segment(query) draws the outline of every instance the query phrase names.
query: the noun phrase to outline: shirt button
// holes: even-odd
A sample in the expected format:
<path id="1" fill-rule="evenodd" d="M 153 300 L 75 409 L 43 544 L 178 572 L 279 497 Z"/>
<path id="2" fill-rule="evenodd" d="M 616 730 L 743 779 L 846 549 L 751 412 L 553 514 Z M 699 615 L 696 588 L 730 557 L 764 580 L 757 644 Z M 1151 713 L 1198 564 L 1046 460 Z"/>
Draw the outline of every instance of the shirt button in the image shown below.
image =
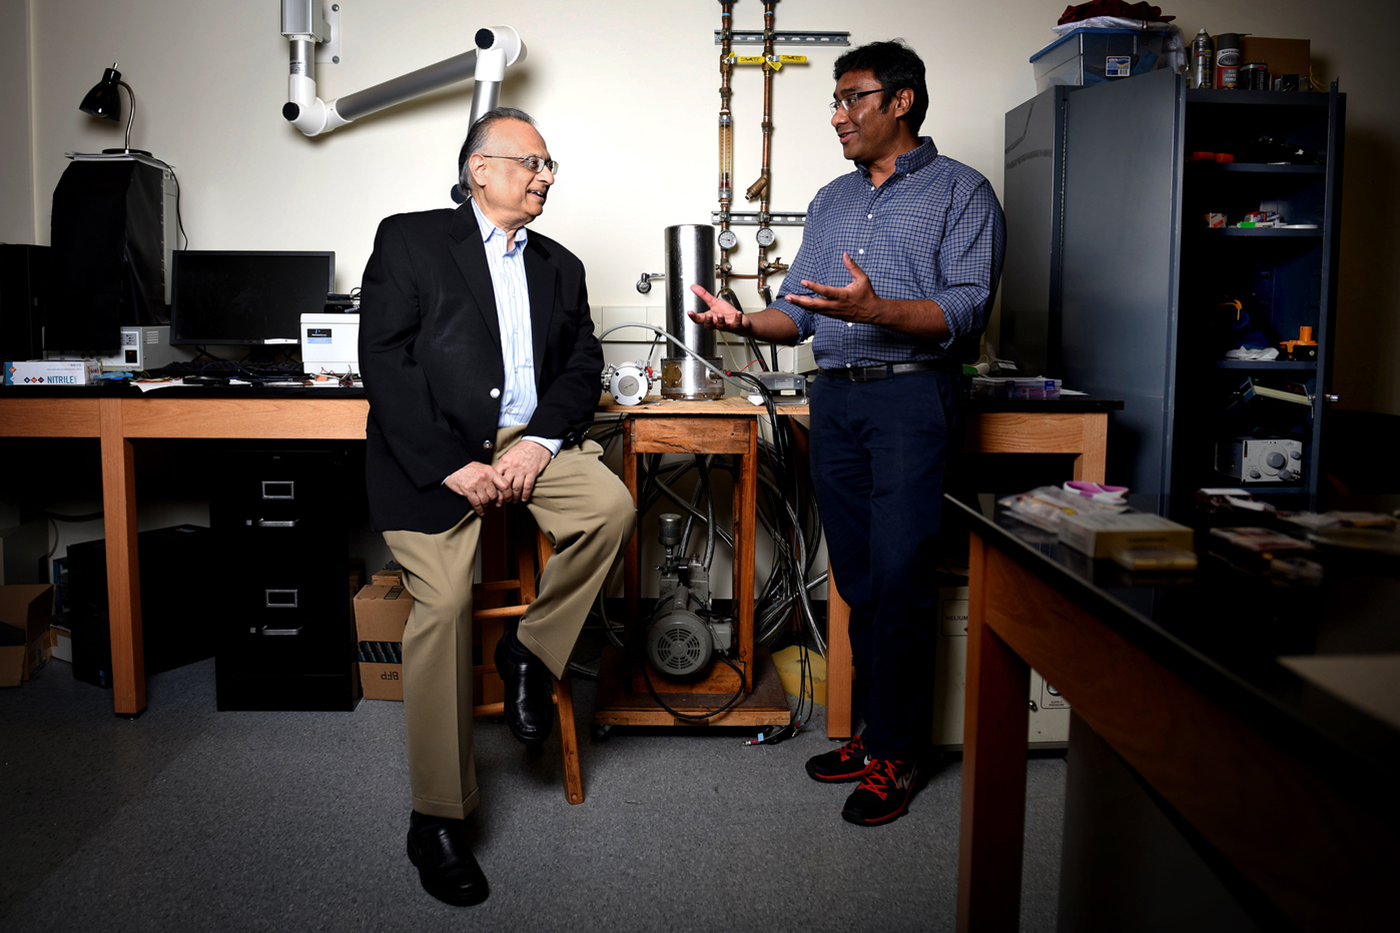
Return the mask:
<path id="1" fill-rule="evenodd" d="M 489 450 L 493 448 L 493 443 L 490 439 L 483 441 L 483 449 Z"/>
<path id="2" fill-rule="evenodd" d="M 853 322 L 846 322 L 848 328 L 853 326 Z"/>
<path id="3" fill-rule="evenodd" d="M 866 251 L 863 248 L 859 250 L 858 253 L 864 255 L 862 254 Z"/>
<path id="4" fill-rule="evenodd" d="M 489 393 L 491 398 L 494 399 L 499 398 L 501 394 L 500 388 L 492 388 Z"/>
<path id="5" fill-rule="evenodd" d="M 867 217 L 867 219 L 873 219 L 873 214 L 868 214 Z"/>

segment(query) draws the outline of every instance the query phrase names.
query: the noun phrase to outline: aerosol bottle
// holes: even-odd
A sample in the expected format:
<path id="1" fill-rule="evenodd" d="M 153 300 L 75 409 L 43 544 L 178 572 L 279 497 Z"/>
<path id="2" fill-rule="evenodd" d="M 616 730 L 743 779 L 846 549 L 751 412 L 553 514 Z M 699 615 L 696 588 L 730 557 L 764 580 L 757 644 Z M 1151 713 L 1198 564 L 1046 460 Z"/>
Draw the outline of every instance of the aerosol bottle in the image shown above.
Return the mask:
<path id="1" fill-rule="evenodd" d="M 1240 34 L 1226 33 L 1219 36 L 1217 44 L 1215 86 L 1218 89 L 1233 89 L 1238 87 L 1238 73 L 1240 62 Z"/>
<path id="2" fill-rule="evenodd" d="M 1195 88 L 1209 89 L 1213 87 L 1213 79 L 1214 71 L 1213 62 L 1214 56 L 1212 39 L 1205 28 L 1201 28 L 1191 45 L 1192 61 L 1191 86 Z"/>

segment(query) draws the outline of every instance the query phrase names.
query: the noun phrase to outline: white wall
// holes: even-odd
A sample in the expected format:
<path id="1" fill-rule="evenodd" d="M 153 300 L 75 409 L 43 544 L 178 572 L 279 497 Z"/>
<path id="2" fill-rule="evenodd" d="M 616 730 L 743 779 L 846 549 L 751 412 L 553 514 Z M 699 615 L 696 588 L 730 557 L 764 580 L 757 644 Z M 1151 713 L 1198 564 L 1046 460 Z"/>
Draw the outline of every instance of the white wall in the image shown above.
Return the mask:
<path id="1" fill-rule="evenodd" d="M 30 74 L 28 5 L 26 0 L 0 0 L 0 87 L 5 90 L 0 95 L 0 243 L 34 243 L 33 167 L 31 158 L 30 105 Z"/>
<path id="2" fill-rule="evenodd" d="M 341 290 L 357 285 L 379 218 L 394 212 L 446 205 L 470 102 L 471 82 L 370 117 L 319 139 L 306 139 L 282 120 L 288 43 L 280 37 L 278 0 L 29 0 L 0 0 L 6 67 L 23 44 L 12 28 L 30 11 L 34 217 L 15 217 L 25 201 L 12 181 L 0 190 L 0 231 L 31 222 L 36 242 L 48 241 L 48 199 L 66 164 L 63 152 L 120 145 L 121 129 L 81 115 L 76 102 L 115 60 L 141 105 L 132 142 L 175 164 L 183 184 L 185 225 L 194 248 L 335 249 Z M 562 0 L 495 8 L 442 0 L 350 0 L 342 5 L 343 63 L 320 68 L 320 94 L 328 100 L 466 50 L 476 27 L 505 21 L 519 29 L 530 50 L 528 60 L 509 72 L 501 100 L 534 113 L 562 170 L 539 228 L 573 248 L 586 263 L 594 306 L 655 306 L 632 289 L 640 271 L 660 271 L 664 226 L 706 221 L 715 205 L 718 3 Z M 1340 76 L 1349 99 L 1337 383 L 1347 406 L 1400 412 L 1400 370 L 1389 362 L 1400 346 L 1400 305 L 1386 275 L 1399 250 L 1392 220 L 1400 211 L 1395 168 L 1400 156 L 1400 124 L 1390 71 L 1400 8 L 1393 0 L 1349 0 L 1327 4 L 1297 0 L 1179 0 L 1169 8 L 1189 36 L 1198 28 L 1310 39 L 1322 77 Z M 1003 112 L 1035 93 L 1028 56 L 1055 37 L 1048 28 L 1065 8 L 1064 0 L 1005 0 L 981 4 L 896 0 L 856 8 L 844 0 L 785 0 L 776 7 L 780 30 L 850 30 L 855 43 L 902 35 L 927 60 L 933 104 L 925 127 L 944 151 L 982 171 L 1000 188 Z M 775 81 L 773 209 L 801 210 L 818 186 L 847 169 L 825 119 L 834 50 L 809 50 L 811 64 L 784 68 Z M 736 79 L 737 189 L 757 178 L 761 78 L 745 68 Z M 8 92 L 0 111 L 7 165 L 26 121 L 23 102 Z M 737 0 L 735 28 L 762 28 L 759 0 Z M 776 254 L 791 259 L 801 238 L 797 229 L 781 230 Z M 736 264 L 754 261 L 751 230 L 743 229 Z"/>

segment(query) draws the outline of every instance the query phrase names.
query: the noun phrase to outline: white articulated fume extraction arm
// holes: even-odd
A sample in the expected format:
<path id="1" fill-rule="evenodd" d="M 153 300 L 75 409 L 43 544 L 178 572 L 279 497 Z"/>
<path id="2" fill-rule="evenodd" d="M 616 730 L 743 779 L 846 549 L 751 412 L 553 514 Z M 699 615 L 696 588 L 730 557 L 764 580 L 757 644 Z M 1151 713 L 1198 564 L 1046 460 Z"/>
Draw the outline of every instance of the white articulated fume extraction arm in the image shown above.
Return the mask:
<path id="1" fill-rule="evenodd" d="M 372 113 L 470 77 L 475 80 L 471 116 L 472 123 L 496 106 L 505 68 L 525 59 L 526 49 L 516 30 L 509 26 L 482 27 L 474 33 L 474 49 L 363 90 L 326 102 L 317 96 L 315 76 L 316 46 L 332 38 L 320 0 L 282 0 L 282 33 L 290 42 L 288 101 L 283 107 L 283 116 L 307 136 L 317 136 Z"/>

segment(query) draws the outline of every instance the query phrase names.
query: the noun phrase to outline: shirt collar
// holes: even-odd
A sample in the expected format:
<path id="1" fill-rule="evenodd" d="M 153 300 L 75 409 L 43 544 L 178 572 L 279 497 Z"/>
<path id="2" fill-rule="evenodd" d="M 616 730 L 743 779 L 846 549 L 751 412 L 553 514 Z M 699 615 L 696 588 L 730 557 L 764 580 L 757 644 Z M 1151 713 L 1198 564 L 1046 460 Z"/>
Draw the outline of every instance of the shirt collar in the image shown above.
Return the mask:
<path id="1" fill-rule="evenodd" d="M 484 245 L 490 246 L 494 238 L 504 238 L 505 233 L 485 216 L 473 198 L 468 199 L 474 213 Z M 516 233 L 514 243 L 515 247 L 523 248 L 528 241 L 528 235 L 526 227 L 521 227 Z M 498 248 L 498 252 L 506 252 Z"/>
<path id="2" fill-rule="evenodd" d="M 913 149 L 897 157 L 893 175 L 908 174 L 923 168 L 935 161 L 938 156 L 938 151 L 931 137 L 925 136 L 920 138 L 920 145 Z M 870 173 L 867 165 L 857 163 L 857 168 L 864 178 L 869 178 Z"/>

